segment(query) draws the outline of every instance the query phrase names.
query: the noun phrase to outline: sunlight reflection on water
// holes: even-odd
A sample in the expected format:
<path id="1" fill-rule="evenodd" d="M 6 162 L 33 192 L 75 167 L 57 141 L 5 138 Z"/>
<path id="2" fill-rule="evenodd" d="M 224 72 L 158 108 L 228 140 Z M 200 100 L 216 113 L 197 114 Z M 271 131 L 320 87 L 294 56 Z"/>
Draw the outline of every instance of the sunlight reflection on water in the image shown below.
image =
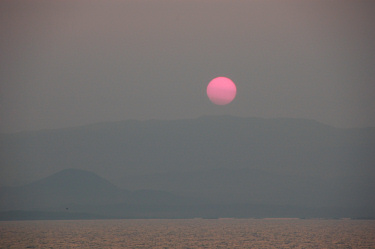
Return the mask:
<path id="1" fill-rule="evenodd" d="M 0 248 L 375 248 L 375 221 L 367 220 L 323 220 L 277 219 L 214 219 L 210 220 L 200 219 L 174 220 L 98 220 L 64 221 L 6 221 L 0 222 Z"/>

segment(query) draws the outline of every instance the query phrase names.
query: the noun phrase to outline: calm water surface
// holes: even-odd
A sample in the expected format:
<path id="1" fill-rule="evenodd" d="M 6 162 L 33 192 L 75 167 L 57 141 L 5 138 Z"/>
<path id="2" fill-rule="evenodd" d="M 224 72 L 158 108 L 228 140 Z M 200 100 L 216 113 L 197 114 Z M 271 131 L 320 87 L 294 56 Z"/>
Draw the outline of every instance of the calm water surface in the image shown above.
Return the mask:
<path id="1" fill-rule="evenodd" d="M 0 222 L 0 248 L 375 248 L 375 221 L 367 220 L 311 220 L 289 219 L 219 219 L 215 220 L 193 219 L 181 220 L 96 220 L 74 221 L 22 221 Z"/>

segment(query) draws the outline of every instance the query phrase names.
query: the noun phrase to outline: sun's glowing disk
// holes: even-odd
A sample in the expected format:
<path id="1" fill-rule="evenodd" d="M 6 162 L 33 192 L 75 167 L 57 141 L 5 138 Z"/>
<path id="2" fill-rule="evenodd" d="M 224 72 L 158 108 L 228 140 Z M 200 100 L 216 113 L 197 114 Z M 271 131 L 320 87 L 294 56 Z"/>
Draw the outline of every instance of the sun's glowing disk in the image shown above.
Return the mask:
<path id="1" fill-rule="evenodd" d="M 210 81 L 210 82 L 207 87 L 207 95 L 211 102 L 218 105 L 224 105 L 228 104 L 233 101 L 236 95 L 237 90 L 236 86 L 233 81 L 228 78 L 224 77 L 217 77 Z"/>

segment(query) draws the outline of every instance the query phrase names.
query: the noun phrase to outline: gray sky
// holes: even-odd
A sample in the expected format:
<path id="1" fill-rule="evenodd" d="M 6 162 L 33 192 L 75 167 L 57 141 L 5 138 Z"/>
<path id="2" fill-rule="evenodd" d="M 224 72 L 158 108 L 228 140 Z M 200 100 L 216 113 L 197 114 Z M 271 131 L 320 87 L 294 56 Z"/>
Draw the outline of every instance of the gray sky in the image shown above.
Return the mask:
<path id="1" fill-rule="evenodd" d="M 141 0 L 109 1 L 22 1 L 5 0 L 0 2 L 0 132 L 66 127 L 98 122 L 133 119 L 165 119 L 192 118 L 204 115 L 226 114 L 249 117 L 288 117 L 307 118 L 340 127 L 375 126 L 375 1 L 275 1 L 167 0 L 145 1 Z M 218 76 L 230 77 L 237 85 L 237 98 L 228 106 L 216 106 L 207 99 L 205 89 L 210 80 Z"/>

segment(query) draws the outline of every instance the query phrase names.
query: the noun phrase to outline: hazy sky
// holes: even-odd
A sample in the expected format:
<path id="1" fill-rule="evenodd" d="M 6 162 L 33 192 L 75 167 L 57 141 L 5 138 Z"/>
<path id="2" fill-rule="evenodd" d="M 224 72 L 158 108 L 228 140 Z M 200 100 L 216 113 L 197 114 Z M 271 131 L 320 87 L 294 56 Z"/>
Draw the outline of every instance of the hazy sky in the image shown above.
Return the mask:
<path id="1" fill-rule="evenodd" d="M 0 132 L 63 127 L 107 121 L 134 119 L 167 119 L 186 118 L 222 114 L 251 117 L 295 117 L 312 119 L 340 127 L 375 126 L 375 1 L 296 1 L 261 0 L 255 1 L 187 0 L 61 1 L 26 1 L 2 0 L 0 6 Z M 216 106 L 207 99 L 205 89 L 210 80 L 218 76 L 230 77 L 237 85 L 237 98 L 228 106 Z"/>

